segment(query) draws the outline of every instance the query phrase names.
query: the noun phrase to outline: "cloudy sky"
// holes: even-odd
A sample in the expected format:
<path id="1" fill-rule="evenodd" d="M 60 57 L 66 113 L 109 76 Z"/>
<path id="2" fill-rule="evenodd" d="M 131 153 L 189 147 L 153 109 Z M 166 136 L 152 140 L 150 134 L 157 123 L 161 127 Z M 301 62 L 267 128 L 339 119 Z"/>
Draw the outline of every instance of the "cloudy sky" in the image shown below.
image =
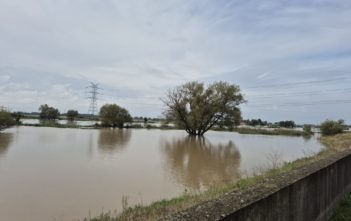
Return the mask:
<path id="1" fill-rule="evenodd" d="M 160 116 L 164 107 L 160 99 L 168 89 L 185 82 L 195 80 L 207 83 L 221 80 L 240 85 L 248 103 L 242 106 L 244 118 L 260 118 L 272 121 L 291 119 L 299 123 L 317 123 L 327 118 L 332 119 L 342 118 L 351 124 L 351 0 L 345 0 L 210 0 L 40 0 L 0 0 L 0 106 L 5 106 L 15 111 L 36 111 L 39 105 L 45 103 L 57 107 L 64 113 L 70 107 L 86 114 L 89 105 L 88 82 L 98 83 L 101 89 L 98 104 L 115 103 L 125 107 L 135 116 Z"/>

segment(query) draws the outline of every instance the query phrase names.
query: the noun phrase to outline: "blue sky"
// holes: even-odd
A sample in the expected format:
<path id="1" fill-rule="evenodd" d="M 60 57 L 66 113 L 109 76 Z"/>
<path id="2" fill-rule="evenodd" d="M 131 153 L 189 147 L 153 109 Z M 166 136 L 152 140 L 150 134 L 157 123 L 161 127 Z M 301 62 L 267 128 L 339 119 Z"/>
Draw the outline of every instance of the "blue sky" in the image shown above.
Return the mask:
<path id="1" fill-rule="evenodd" d="M 168 89 L 188 81 L 196 80 L 208 83 L 221 80 L 240 85 L 249 103 L 242 106 L 244 118 L 260 118 L 272 121 L 291 119 L 301 123 L 318 123 L 326 119 L 344 119 L 350 124 L 351 96 L 351 0 L 290 1 L 284 0 L 261 1 L 257 0 L 228 1 L 220 0 L 137 0 L 116 1 L 112 0 L 0 0 L 0 104 L 16 111 L 36 111 L 40 104 L 46 103 L 57 107 L 63 112 L 71 108 L 76 109 L 83 113 L 88 111 L 87 88 L 90 81 L 98 83 L 102 89 L 98 104 L 115 103 L 125 107 L 135 116 L 160 116 L 163 110 L 161 99 Z"/>

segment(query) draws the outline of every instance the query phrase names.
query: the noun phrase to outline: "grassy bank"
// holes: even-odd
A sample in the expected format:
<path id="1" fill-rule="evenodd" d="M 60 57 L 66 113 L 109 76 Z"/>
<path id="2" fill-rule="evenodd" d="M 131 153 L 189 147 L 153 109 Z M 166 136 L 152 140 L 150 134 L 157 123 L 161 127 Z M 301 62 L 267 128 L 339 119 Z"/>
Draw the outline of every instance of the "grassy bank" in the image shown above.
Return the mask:
<path id="1" fill-rule="evenodd" d="M 295 130 L 291 129 L 284 129 L 278 128 L 269 130 L 267 129 L 261 128 L 243 127 L 235 128 L 231 130 L 224 128 L 211 128 L 215 131 L 236 132 L 242 134 L 249 134 L 266 135 L 270 135 L 299 136 L 311 136 L 311 134 L 308 134 L 302 131 Z M 68 128 L 105 128 L 98 124 L 94 125 L 84 126 L 72 124 L 61 124 L 54 121 L 44 121 L 44 122 L 33 124 L 19 124 L 23 126 L 45 127 Z M 127 125 L 123 128 L 138 129 L 149 129 L 172 130 L 181 130 L 183 129 L 175 126 L 170 126 L 166 124 L 162 124 L 159 126 L 148 124 L 145 125 L 141 123 L 137 123 L 135 124 Z"/>
<path id="2" fill-rule="evenodd" d="M 339 135 L 321 138 L 321 142 L 325 144 L 327 148 L 314 156 L 302 158 L 290 163 L 286 163 L 280 167 L 271 169 L 262 174 L 252 177 L 240 180 L 237 182 L 221 186 L 214 187 L 202 193 L 198 194 L 185 193 L 178 197 L 172 199 L 157 201 L 147 206 L 137 205 L 129 208 L 126 199 L 123 204 L 124 210 L 121 214 L 104 213 L 97 217 L 83 219 L 86 221 L 114 221 L 137 220 L 156 220 L 172 213 L 183 210 L 187 208 L 208 200 L 210 200 L 228 192 L 234 191 L 244 187 L 250 186 L 283 173 L 293 170 L 328 157 L 343 149 L 351 147 L 351 134 L 349 133 Z"/>
<path id="3" fill-rule="evenodd" d="M 295 130 L 289 129 L 274 129 L 270 130 L 259 128 L 239 127 L 241 128 L 236 128 L 232 130 L 241 134 L 252 134 L 271 135 L 277 135 L 294 136 L 308 136 L 312 134 L 308 134 L 302 131 Z"/>
<path id="4" fill-rule="evenodd" d="M 47 127 L 62 128 L 81 128 L 81 126 L 77 125 L 69 125 L 54 123 L 47 123 L 43 124 L 22 124 L 19 126 L 26 126 L 41 127 Z"/>
<path id="5" fill-rule="evenodd" d="M 346 196 L 342 202 L 341 202 L 339 206 L 335 211 L 333 215 L 329 221 L 347 221 L 351 220 L 351 194 L 347 196 Z"/>
<path id="6" fill-rule="evenodd" d="M 333 215 L 330 220 L 331 221 L 347 221 L 351 220 L 351 194 L 350 194 L 345 197 L 345 198 L 340 204 L 338 208 L 335 210 Z M 340 135 L 336 136 L 328 137 L 323 137 L 322 139 L 325 144 L 329 146 L 336 145 L 340 147 L 346 148 L 350 145 L 351 141 L 351 133 L 347 132 L 349 133 L 345 133 L 342 137 L 342 139 L 340 139 Z"/>

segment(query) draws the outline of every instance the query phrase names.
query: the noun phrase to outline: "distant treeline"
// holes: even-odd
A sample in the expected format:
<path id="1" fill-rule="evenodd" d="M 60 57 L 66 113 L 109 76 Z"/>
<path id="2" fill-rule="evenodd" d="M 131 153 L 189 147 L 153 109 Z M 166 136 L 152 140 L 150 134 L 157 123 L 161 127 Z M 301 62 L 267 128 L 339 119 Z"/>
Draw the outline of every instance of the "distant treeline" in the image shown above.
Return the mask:
<path id="1" fill-rule="evenodd" d="M 294 121 L 290 120 L 276 122 L 272 123 L 273 122 L 264 121 L 259 118 L 257 119 L 251 119 L 243 120 L 242 123 L 246 124 L 244 125 L 255 126 L 264 126 L 279 127 L 292 128 L 296 127 L 296 125 Z"/>

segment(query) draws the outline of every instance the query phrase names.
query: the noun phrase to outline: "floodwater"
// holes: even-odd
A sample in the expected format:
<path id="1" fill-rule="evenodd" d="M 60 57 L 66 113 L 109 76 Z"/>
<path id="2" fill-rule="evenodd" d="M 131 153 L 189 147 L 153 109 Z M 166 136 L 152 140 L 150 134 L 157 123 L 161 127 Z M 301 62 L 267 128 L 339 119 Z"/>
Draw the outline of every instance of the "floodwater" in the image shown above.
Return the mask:
<path id="1" fill-rule="evenodd" d="M 67 221 L 82 219 L 90 214 L 94 216 L 103 211 L 122 211 L 122 205 L 121 199 L 127 197 L 129 205 L 140 203 L 146 204 L 161 199 L 174 197 L 186 191 L 201 191 L 215 185 L 231 182 L 243 178 L 259 168 L 264 168 L 281 161 L 291 161 L 297 158 L 319 152 L 323 147 L 315 137 L 308 139 L 297 137 L 250 135 L 242 135 L 230 132 L 208 132 L 204 139 L 188 137 L 185 132 L 178 130 L 165 130 L 127 129 L 121 130 L 103 129 L 99 130 L 87 129 L 67 129 L 36 127 L 17 127 L 3 131 L 0 135 L 0 219 L 15 221 L 48 221 L 52 220 Z"/>
<path id="2" fill-rule="evenodd" d="M 81 120 L 70 121 L 66 120 L 57 120 L 53 122 L 55 122 L 64 125 L 70 125 L 85 126 L 91 126 L 95 124 L 96 123 L 100 123 L 99 121 L 83 120 L 85 121 Z M 33 119 L 25 118 L 20 121 L 24 124 L 40 124 L 41 122 L 41 120 L 39 119 Z"/>
<path id="3" fill-rule="evenodd" d="M 56 120 L 54 121 L 48 121 L 51 122 L 55 122 L 59 124 L 65 125 L 69 125 L 86 126 L 92 126 L 96 124 L 97 123 L 101 124 L 101 121 L 85 120 L 77 120 L 73 121 L 65 120 Z M 40 124 L 41 122 L 41 120 L 39 119 L 35 119 L 25 118 L 20 121 L 24 124 Z M 146 124 L 149 125 L 157 127 L 161 127 L 163 123 L 159 122 L 150 122 Z M 140 125 L 141 127 L 145 126 L 143 122 L 134 122 L 130 124 L 136 125 Z M 174 126 L 174 124 L 170 123 L 166 124 L 169 126 Z M 44 121 L 45 123 L 45 120 Z"/>

